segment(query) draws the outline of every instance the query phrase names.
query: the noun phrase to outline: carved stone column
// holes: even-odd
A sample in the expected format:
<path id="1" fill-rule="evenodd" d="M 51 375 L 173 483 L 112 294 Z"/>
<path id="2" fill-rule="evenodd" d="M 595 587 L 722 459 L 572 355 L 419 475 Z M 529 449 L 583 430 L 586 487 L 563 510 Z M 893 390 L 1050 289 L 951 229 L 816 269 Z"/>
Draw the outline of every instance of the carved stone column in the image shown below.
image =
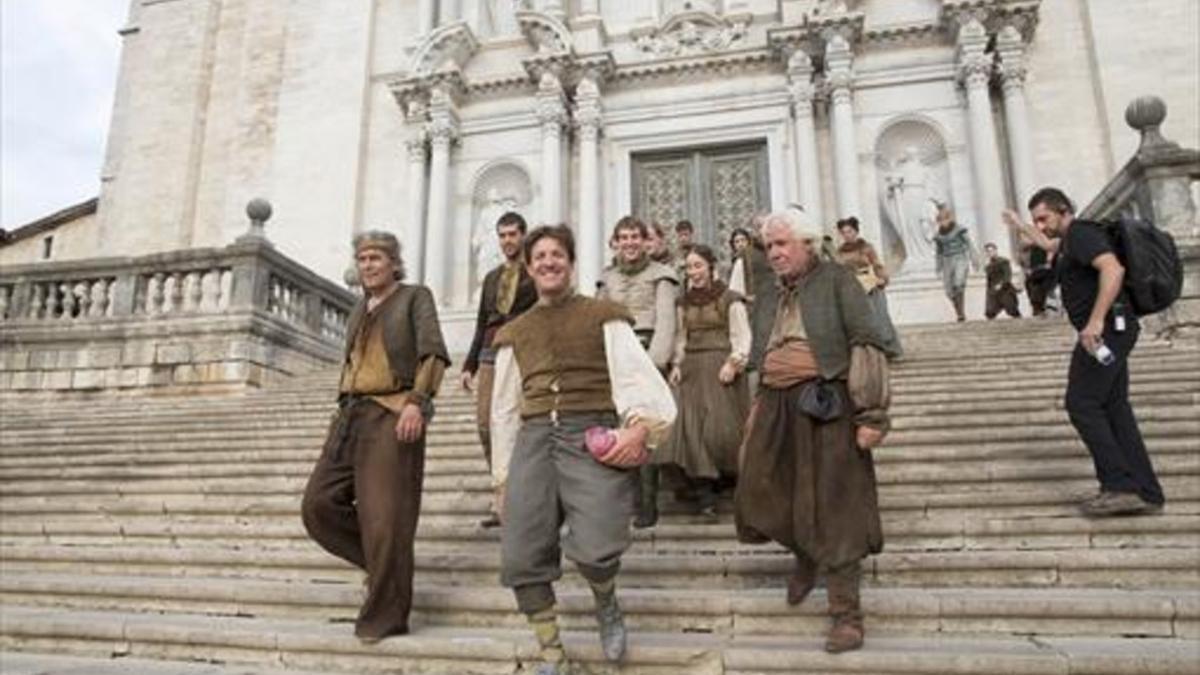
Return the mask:
<path id="1" fill-rule="evenodd" d="M 577 86 L 575 117 L 579 132 L 579 212 L 578 289 L 585 294 L 592 294 L 600 277 L 605 249 L 600 214 L 601 179 L 599 170 L 598 139 L 602 126 L 602 112 L 599 86 L 592 77 L 584 77 Z"/>
<path id="2" fill-rule="evenodd" d="M 436 26 L 436 4 L 435 0 L 419 0 L 418 7 L 418 33 L 423 36 L 431 32 Z"/>
<path id="3" fill-rule="evenodd" d="M 451 98 L 445 90 L 439 87 L 432 91 L 430 103 L 430 121 L 428 127 L 431 150 L 428 221 L 425 254 L 425 280 L 438 302 L 444 305 L 449 305 L 446 244 L 453 236 L 449 214 L 451 190 L 450 163 L 450 150 L 458 135 L 458 120 Z"/>
<path id="4" fill-rule="evenodd" d="M 565 20 L 567 16 L 564 0 L 541 0 L 538 4 L 542 12 L 561 21 Z"/>
<path id="5" fill-rule="evenodd" d="M 985 51 L 988 39 L 984 26 L 973 17 L 960 28 L 958 36 L 958 56 L 959 78 L 966 91 L 973 163 L 976 185 L 976 200 L 978 205 L 976 230 L 988 240 L 996 243 L 1002 255 L 1011 258 L 1010 238 L 1001 220 L 1001 213 L 1005 205 L 999 157 L 988 86 L 993 67 L 993 56 Z"/>
<path id="6" fill-rule="evenodd" d="M 1024 45 L 1020 31 L 1011 25 L 1001 31 L 997 38 L 997 51 L 999 55 L 999 70 L 1002 86 L 1008 140 L 1018 209 L 1038 188 L 1035 175 L 1032 146 L 1024 87 L 1026 72 L 1024 61 Z"/>
<path id="7" fill-rule="evenodd" d="M 788 59 L 789 90 L 794 117 L 794 131 L 798 164 L 799 199 L 801 204 L 817 223 L 823 222 L 822 203 L 813 102 L 816 91 L 813 80 L 814 71 L 811 58 L 803 50 L 796 50 Z"/>
<path id="8" fill-rule="evenodd" d="M 428 155 L 426 144 L 427 132 L 425 125 L 426 109 L 424 105 L 415 102 L 410 104 L 407 116 L 410 133 L 406 143 L 408 162 L 408 215 L 402 231 L 402 240 L 405 262 L 409 278 L 418 283 L 425 283 L 424 273 L 426 208 L 427 167 Z"/>
<path id="9" fill-rule="evenodd" d="M 831 122 L 834 150 L 837 204 L 837 217 L 862 216 L 859 187 L 858 153 L 855 135 L 855 123 L 852 99 L 853 75 L 852 67 L 853 55 L 849 44 L 842 36 L 836 35 L 829 40 L 826 49 L 826 79 L 830 94 Z"/>
<path id="10" fill-rule="evenodd" d="M 542 142 L 542 223 L 547 224 L 555 224 L 563 221 L 562 195 L 563 172 L 562 161 L 562 137 L 563 127 L 567 120 L 565 98 L 561 84 L 557 76 L 548 71 L 542 73 L 537 96 L 537 115 L 541 126 Z"/>

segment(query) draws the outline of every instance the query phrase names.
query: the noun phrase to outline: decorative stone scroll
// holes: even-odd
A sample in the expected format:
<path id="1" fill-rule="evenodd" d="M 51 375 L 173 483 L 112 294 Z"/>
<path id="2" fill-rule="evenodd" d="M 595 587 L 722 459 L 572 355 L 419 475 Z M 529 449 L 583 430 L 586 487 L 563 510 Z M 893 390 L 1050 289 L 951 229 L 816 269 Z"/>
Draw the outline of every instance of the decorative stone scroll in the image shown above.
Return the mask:
<path id="1" fill-rule="evenodd" d="M 749 24 L 749 16 L 735 18 L 722 17 L 706 11 L 692 10 L 674 14 L 658 27 L 636 36 L 636 44 L 641 51 L 663 57 L 722 51 L 730 48 L 743 40 L 747 32 Z"/>
<path id="2" fill-rule="evenodd" d="M 448 69 L 462 69 L 479 48 L 479 42 L 466 22 L 461 21 L 439 27 L 431 32 L 415 51 L 410 66 L 410 75 L 420 76 Z"/>
<path id="3" fill-rule="evenodd" d="M 533 49 L 539 54 L 565 54 L 574 52 L 574 45 L 570 30 L 560 21 L 554 17 L 542 12 L 526 10 L 516 11 L 516 18 L 521 31 Z"/>

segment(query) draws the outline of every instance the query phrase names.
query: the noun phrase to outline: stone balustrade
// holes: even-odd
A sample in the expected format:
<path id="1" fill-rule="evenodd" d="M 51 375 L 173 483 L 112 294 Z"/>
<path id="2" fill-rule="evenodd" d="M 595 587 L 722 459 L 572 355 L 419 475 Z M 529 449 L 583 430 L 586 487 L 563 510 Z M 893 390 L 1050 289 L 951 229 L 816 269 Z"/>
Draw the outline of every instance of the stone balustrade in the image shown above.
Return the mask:
<path id="1" fill-rule="evenodd" d="M 1145 96 L 1131 102 L 1126 111 L 1126 122 L 1141 135 L 1141 142 L 1135 154 L 1100 192 L 1080 213 L 1080 217 L 1097 220 L 1125 217 L 1144 219 L 1171 233 L 1175 240 L 1183 261 L 1185 278 L 1182 296 L 1175 306 L 1146 322 L 1157 333 L 1200 330 L 1200 220 L 1197 208 L 1197 188 L 1200 183 L 1200 150 L 1183 148 L 1163 137 L 1159 130 L 1167 112 L 1164 102 L 1157 97 Z"/>
<path id="2" fill-rule="evenodd" d="M 229 246 L 170 252 L 136 257 L 105 258 L 11 266 L 0 271 L 0 391 L 257 385 L 275 376 L 287 376 L 340 361 L 346 321 L 356 297 L 341 286 L 318 276 L 276 250 L 260 232 L 266 217 L 254 219 L 250 233 Z"/>

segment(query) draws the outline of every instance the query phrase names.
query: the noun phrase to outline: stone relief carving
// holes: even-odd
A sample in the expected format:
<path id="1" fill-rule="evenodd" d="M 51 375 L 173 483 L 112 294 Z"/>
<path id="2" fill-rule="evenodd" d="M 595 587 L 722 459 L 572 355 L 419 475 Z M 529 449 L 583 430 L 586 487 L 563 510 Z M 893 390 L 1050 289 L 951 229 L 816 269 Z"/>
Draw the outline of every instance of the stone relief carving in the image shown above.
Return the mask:
<path id="1" fill-rule="evenodd" d="M 928 124 L 915 120 L 905 120 L 892 125 L 881 135 L 877 145 L 877 158 L 881 220 L 894 236 L 892 246 L 885 246 L 891 260 L 900 260 L 899 269 L 904 275 L 931 273 L 935 265 L 933 239 L 937 204 L 950 204 L 949 175 L 944 142 L 939 133 Z"/>
<path id="2" fill-rule="evenodd" d="M 483 279 L 487 272 L 503 261 L 495 230 L 496 221 L 506 212 L 514 211 L 525 215 L 532 198 L 532 188 L 529 174 L 520 166 L 507 161 L 487 168 L 477 178 L 473 192 L 473 211 L 471 245 L 472 257 L 471 290 L 472 304 L 477 304 Z"/>
<path id="3" fill-rule="evenodd" d="M 725 50 L 739 42 L 745 37 L 748 27 L 748 20 L 744 19 L 734 21 L 703 11 L 687 11 L 674 15 L 659 27 L 636 38 L 636 44 L 641 51 L 660 56 L 675 56 Z"/>

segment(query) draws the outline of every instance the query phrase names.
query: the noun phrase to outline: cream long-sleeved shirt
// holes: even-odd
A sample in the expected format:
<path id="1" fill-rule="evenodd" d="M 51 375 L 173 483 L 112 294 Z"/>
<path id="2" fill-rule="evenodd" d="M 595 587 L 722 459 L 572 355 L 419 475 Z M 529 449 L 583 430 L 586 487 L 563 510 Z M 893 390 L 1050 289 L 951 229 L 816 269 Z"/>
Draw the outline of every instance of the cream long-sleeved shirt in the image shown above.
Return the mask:
<path id="1" fill-rule="evenodd" d="M 653 448 L 664 441 L 677 414 L 675 401 L 666 382 L 626 321 L 612 320 L 603 325 L 605 352 L 614 405 L 624 427 L 641 422 L 649 431 L 647 446 Z M 506 483 L 509 465 L 521 424 L 520 409 L 522 394 L 522 377 L 512 346 L 503 346 L 496 355 L 491 412 L 492 472 L 493 486 L 501 486 Z"/>

